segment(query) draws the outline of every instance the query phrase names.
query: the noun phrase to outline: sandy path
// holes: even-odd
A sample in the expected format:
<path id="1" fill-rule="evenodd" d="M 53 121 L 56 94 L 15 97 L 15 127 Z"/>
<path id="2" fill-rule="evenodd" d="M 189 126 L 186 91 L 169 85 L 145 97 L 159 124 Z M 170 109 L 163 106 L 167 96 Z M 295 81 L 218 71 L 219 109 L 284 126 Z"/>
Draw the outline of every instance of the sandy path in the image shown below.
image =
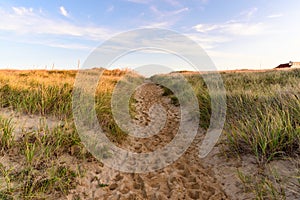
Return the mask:
<path id="1" fill-rule="evenodd" d="M 83 199 L 176 199 L 227 199 L 226 195 L 222 190 L 220 185 L 210 169 L 203 167 L 201 161 L 198 157 L 198 144 L 200 144 L 202 134 L 199 133 L 190 147 L 183 156 L 179 158 L 176 162 L 163 169 L 154 172 L 141 174 L 123 173 L 116 171 L 95 163 L 86 163 L 86 167 L 89 169 L 84 177 L 79 179 L 79 185 L 71 193 L 67 199 L 72 199 L 77 196 Z M 179 125 L 180 115 L 179 107 L 172 105 L 169 98 L 161 96 L 163 92 L 160 87 L 152 83 L 147 83 L 138 89 L 135 94 L 136 104 L 136 111 L 135 119 L 137 124 L 146 125 L 149 123 L 148 109 L 155 103 L 161 104 L 165 109 L 167 113 L 167 121 L 160 133 L 149 138 L 141 139 L 130 137 L 123 143 L 122 148 L 139 153 L 152 151 L 165 145 L 170 142 L 176 133 Z"/>

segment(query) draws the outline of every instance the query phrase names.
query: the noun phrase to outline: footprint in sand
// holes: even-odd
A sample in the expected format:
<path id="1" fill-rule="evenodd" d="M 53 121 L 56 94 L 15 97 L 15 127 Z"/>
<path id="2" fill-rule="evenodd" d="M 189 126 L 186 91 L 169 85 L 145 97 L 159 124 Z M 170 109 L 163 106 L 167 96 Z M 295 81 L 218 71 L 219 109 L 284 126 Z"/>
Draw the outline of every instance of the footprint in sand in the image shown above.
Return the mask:
<path id="1" fill-rule="evenodd" d="M 163 169 L 154 172 L 142 174 L 121 173 L 103 166 L 101 168 L 101 173 L 97 175 L 103 180 L 107 180 L 107 187 L 97 187 L 90 182 L 82 185 L 72 191 L 68 198 L 71 199 L 76 195 L 85 199 L 149 199 L 153 200 L 160 199 L 229 199 L 223 191 L 220 185 L 213 176 L 210 170 L 203 167 L 198 156 L 197 143 L 201 142 L 201 133 L 199 133 L 191 145 L 183 155 L 176 161 Z M 178 131 L 180 118 L 180 108 L 172 104 L 168 97 L 162 95 L 163 91 L 161 87 L 153 83 L 149 82 L 140 87 L 135 93 L 136 105 L 136 114 L 135 119 L 136 123 L 145 126 L 151 121 L 148 115 L 148 111 L 153 104 L 158 104 L 164 107 L 166 111 L 167 119 L 165 125 L 161 131 L 157 134 L 148 138 L 136 138 L 129 136 L 126 141 L 121 144 L 121 148 L 138 153 L 151 152 L 170 143 Z M 95 170 L 100 167 L 94 163 Z M 177 152 L 166 152 L 166 154 L 171 154 Z M 160 162 L 159 157 L 157 162 Z"/>

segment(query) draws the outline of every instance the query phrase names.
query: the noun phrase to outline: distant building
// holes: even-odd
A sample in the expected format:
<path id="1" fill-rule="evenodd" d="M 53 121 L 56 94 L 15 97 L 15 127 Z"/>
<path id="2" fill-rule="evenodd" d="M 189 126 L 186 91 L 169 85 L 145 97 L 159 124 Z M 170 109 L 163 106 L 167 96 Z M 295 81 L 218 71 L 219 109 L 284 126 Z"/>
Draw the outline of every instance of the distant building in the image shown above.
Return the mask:
<path id="1" fill-rule="evenodd" d="M 289 63 L 292 69 L 293 68 L 300 68 L 300 62 L 293 62 L 289 61 L 291 62 Z"/>
<path id="2" fill-rule="evenodd" d="M 300 62 L 294 62 L 290 61 L 289 63 L 281 64 L 275 68 L 300 68 Z"/>

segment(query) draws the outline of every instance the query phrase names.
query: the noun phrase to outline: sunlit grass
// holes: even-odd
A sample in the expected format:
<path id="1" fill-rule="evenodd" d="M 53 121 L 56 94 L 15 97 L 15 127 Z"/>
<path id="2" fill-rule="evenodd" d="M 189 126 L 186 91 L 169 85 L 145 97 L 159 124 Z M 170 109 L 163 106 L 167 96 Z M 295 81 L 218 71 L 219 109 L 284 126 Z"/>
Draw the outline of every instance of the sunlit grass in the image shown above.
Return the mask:
<path id="1" fill-rule="evenodd" d="M 0 143 L 2 150 L 3 151 L 7 150 L 12 147 L 12 146 L 14 142 L 14 136 L 13 132 L 14 130 L 14 126 L 11 119 L 4 118 L 0 116 Z"/>
<path id="2" fill-rule="evenodd" d="M 84 147 L 74 125 L 72 113 L 72 103 L 73 87 L 77 71 L 39 71 L 0 71 L 0 108 L 10 108 L 25 114 L 36 114 L 55 117 L 62 120 L 62 124 L 50 130 L 46 124 L 41 124 L 39 130 L 24 132 L 22 139 L 14 140 L 14 125 L 11 118 L 0 117 L 0 137 L 1 153 L 11 153 L 18 154 L 22 167 L 18 169 L 0 164 L 0 174 L 4 181 L 5 188 L 0 191 L 0 198 L 9 199 L 13 196 L 17 196 L 22 199 L 49 198 L 52 192 L 64 195 L 74 187 L 74 179 L 81 175 L 67 166 L 57 164 L 57 159 L 64 154 L 70 155 L 83 160 L 91 156 Z M 223 73 L 222 76 L 226 90 L 227 106 L 227 114 L 221 142 L 227 154 L 236 157 L 246 155 L 255 156 L 258 164 L 261 166 L 273 160 L 287 157 L 300 156 L 300 70 L 292 70 L 290 71 L 274 71 L 255 73 Z M 98 85 L 95 96 L 95 109 L 100 124 L 111 140 L 115 142 L 123 142 L 126 135 L 116 124 L 112 116 L 111 105 L 112 93 L 116 84 L 128 71 L 114 70 L 116 71 L 105 71 Z M 191 85 L 199 102 L 200 126 L 205 129 L 209 127 L 211 114 L 211 101 L 206 84 L 199 74 L 183 74 Z M 284 192 L 278 190 L 269 179 L 262 177 L 258 179 L 239 173 L 240 179 L 245 182 L 245 186 L 256 192 L 257 199 L 284 197 Z M 168 88 L 163 87 L 165 95 L 170 97 L 173 104 L 180 106 L 177 98 Z M 135 114 L 134 105 L 135 99 L 130 99 L 130 107 L 132 118 Z M 181 85 L 174 81 L 174 87 L 180 89 Z M 182 96 L 186 97 L 183 90 Z M 90 74 L 96 72 L 91 70 Z M 20 182 L 16 185 L 12 183 Z"/>
<path id="3" fill-rule="evenodd" d="M 0 117 L 0 145 L 3 154 L 11 154 L 18 157 L 21 167 L 15 168 L 14 166 L 6 167 L 0 163 L 0 180 L 4 180 L 5 184 L 0 184 L 6 187 L 0 190 L 0 199 L 7 199 L 15 198 L 20 199 L 49 199 L 56 195 L 61 196 L 67 195 L 69 190 L 75 187 L 76 183 L 75 178 L 82 175 L 80 171 L 75 171 L 69 167 L 59 163 L 59 157 L 66 154 L 83 161 L 92 157 L 87 151 L 82 143 L 74 125 L 72 113 L 72 103 L 73 87 L 77 71 L 0 71 L 0 107 L 13 109 L 24 114 L 36 114 L 44 116 L 51 116 L 61 120 L 61 123 L 56 127 L 50 129 L 46 123 L 41 120 L 38 130 L 29 131 L 23 130 L 22 136 L 15 140 L 14 135 L 14 126 L 11 118 Z M 120 142 L 127 135 L 118 128 L 113 119 L 110 106 L 112 92 L 117 82 L 129 71 L 115 70 L 113 71 L 104 71 L 95 94 L 95 102 L 97 115 L 100 125 L 104 127 L 109 138 L 116 142 Z"/>
<path id="4" fill-rule="evenodd" d="M 223 133 L 226 137 L 222 142 L 226 144 L 226 148 L 234 155 L 244 154 L 250 154 L 255 155 L 259 163 L 264 163 L 276 158 L 284 156 L 291 156 L 299 153 L 300 137 L 300 70 L 293 70 L 289 71 L 277 71 L 245 73 L 221 73 L 226 90 L 227 102 L 227 115 Z M 207 89 L 206 84 L 199 74 L 187 74 L 185 76 L 193 86 L 198 98 L 201 117 L 200 125 L 204 128 L 208 127 L 211 114 L 210 99 Z"/>

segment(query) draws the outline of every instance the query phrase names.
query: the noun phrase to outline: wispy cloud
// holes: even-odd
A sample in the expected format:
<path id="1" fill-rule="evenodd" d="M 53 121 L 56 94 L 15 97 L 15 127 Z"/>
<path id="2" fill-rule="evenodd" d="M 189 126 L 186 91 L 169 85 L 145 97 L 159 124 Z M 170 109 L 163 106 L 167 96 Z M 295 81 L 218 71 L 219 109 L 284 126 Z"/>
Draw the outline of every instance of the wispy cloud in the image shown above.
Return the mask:
<path id="1" fill-rule="evenodd" d="M 157 22 L 146 24 L 148 25 L 141 26 L 141 28 L 169 28 L 173 23 L 165 21 L 166 22 Z"/>
<path id="2" fill-rule="evenodd" d="M 31 8 L 17 7 L 12 8 L 13 13 L 6 10 L 0 10 L 0 30 L 9 31 L 18 34 L 38 34 L 59 35 L 63 35 L 79 37 L 86 39 L 92 40 L 96 40 L 109 38 L 111 34 L 111 30 L 104 28 L 96 26 L 77 25 L 67 21 L 60 19 L 52 19 Z"/>
<path id="3" fill-rule="evenodd" d="M 197 31 L 201 33 L 207 33 L 211 31 L 213 31 L 219 29 L 221 25 L 219 24 L 199 24 L 193 27 L 196 31 Z"/>
<path id="4" fill-rule="evenodd" d="M 53 42 L 49 43 L 51 42 L 46 42 L 46 44 L 43 40 L 43 42 L 35 42 L 36 44 L 40 44 L 52 47 L 64 48 L 65 49 L 70 49 L 75 50 L 73 49 L 80 50 L 90 50 L 94 48 L 94 47 L 86 45 L 81 44 L 69 43 L 63 43 Z"/>
<path id="5" fill-rule="evenodd" d="M 180 14 L 184 12 L 186 12 L 190 10 L 188 9 L 190 8 L 186 7 L 180 9 L 169 11 L 164 11 L 160 10 L 155 6 L 151 6 L 150 9 L 157 17 L 161 18 L 165 17 L 169 17 Z"/>
<path id="6" fill-rule="evenodd" d="M 237 19 L 232 19 L 224 22 L 211 24 L 205 23 L 200 23 L 192 28 L 197 32 L 191 36 L 196 41 L 207 50 L 216 48 L 219 44 L 230 42 L 234 40 L 239 37 L 245 37 L 256 36 L 261 35 L 266 33 L 267 28 L 267 24 L 263 22 L 259 22 L 252 20 L 254 15 L 259 10 L 255 7 L 244 11 L 240 12 Z"/>
<path id="7" fill-rule="evenodd" d="M 15 14 L 22 16 L 23 15 L 29 15 L 33 13 L 33 8 L 18 7 L 12 7 L 13 10 Z"/>
<path id="8" fill-rule="evenodd" d="M 223 23 L 207 24 L 198 24 L 192 28 L 198 32 L 208 34 L 218 34 L 230 36 L 252 36 L 262 34 L 265 30 L 266 29 L 266 25 L 262 22 L 252 22 L 253 20 L 252 19 L 257 12 L 259 8 L 254 7 L 247 10 L 245 10 L 239 13 L 239 16 Z"/>
<path id="9" fill-rule="evenodd" d="M 243 15 L 246 19 L 250 20 L 249 19 L 255 15 L 256 12 L 257 14 L 258 8 L 256 7 L 252 7 L 254 8 L 251 8 L 247 10 L 241 12 L 240 14 L 243 18 Z"/>
<path id="10" fill-rule="evenodd" d="M 189 9 L 190 8 L 186 7 L 178 10 L 176 10 L 172 12 L 170 12 L 171 15 L 175 15 L 185 12 L 189 11 Z"/>
<path id="11" fill-rule="evenodd" d="M 197 33 L 195 34 L 184 34 L 188 37 L 199 44 L 200 46 L 206 50 L 209 50 L 214 48 L 219 44 L 231 41 L 228 37 L 223 36 L 203 35 Z"/>
<path id="12" fill-rule="evenodd" d="M 66 17 L 69 17 L 69 14 L 67 10 L 62 6 L 59 7 L 60 13 L 60 14 Z"/>
<path id="13" fill-rule="evenodd" d="M 213 33 L 211 32 L 217 33 L 235 35 L 246 36 L 257 35 L 263 32 L 265 28 L 263 23 L 259 22 L 260 23 L 252 23 L 244 22 L 246 23 L 240 22 L 231 21 L 223 24 L 199 24 L 193 27 L 195 30 L 201 33 Z"/>
<path id="14" fill-rule="evenodd" d="M 151 19 L 152 20 L 144 19 L 143 20 L 143 16 L 145 16 L 145 14 L 144 12 L 139 15 L 139 20 L 137 20 L 136 24 L 139 24 L 139 27 L 142 28 L 170 28 L 174 25 L 183 17 L 183 13 L 189 11 L 189 7 L 188 9 L 187 7 L 178 9 L 170 10 L 167 11 L 158 9 L 156 6 L 153 5 L 149 7 L 149 8 L 153 16 Z"/>
<path id="15" fill-rule="evenodd" d="M 107 39 L 111 37 L 111 35 L 116 33 L 116 31 L 102 27 L 90 25 L 81 25 L 70 22 L 63 19 L 55 18 L 50 18 L 44 13 L 40 10 L 30 8 L 20 7 L 12 7 L 11 10 L 7 9 L 0 9 L 0 35 L 5 36 L 5 39 L 24 43 L 39 44 L 47 46 L 71 49 L 86 50 L 91 49 L 91 46 L 86 46 L 84 41 L 102 41 Z M 68 38 L 72 38 L 72 42 L 67 40 L 58 40 L 58 38 L 64 38 L 67 36 Z"/>
<path id="16" fill-rule="evenodd" d="M 279 14 L 273 14 L 266 17 L 268 18 L 279 18 L 285 16 L 281 13 L 277 13 Z"/>

